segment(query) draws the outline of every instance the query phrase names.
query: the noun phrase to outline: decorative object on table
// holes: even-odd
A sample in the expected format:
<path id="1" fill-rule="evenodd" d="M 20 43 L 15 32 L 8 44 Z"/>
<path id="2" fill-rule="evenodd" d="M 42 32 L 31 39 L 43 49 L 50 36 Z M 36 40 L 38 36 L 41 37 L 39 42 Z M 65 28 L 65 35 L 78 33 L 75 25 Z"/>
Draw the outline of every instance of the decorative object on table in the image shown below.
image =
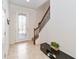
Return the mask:
<path id="1" fill-rule="evenodd" d="M 49 44 L 45 42 L 45 43 L 40 44 L 40 50 L 47 56 L 51 59 L 76 59 L 71 56 L 67 54 L 60 50 L 56 52 L 58 52 L 59 53 L 55 54 L 56 51 L 49 45 L 51 44 Z M 58 45 L 59 45 L 59 44 L 58 43 Z"/>
<path id="2" fill-rule="evenodd" d="M 59 44 L 55 42 L 51 42 L 51 48 L 52 48 L 56 51 L 58 51 L 60 46 L 59 45 Z"/>
<path id="3" fill-rule="evenodd" d="M 56 56 L 54 52 L 51 48 L 49 44 L 45 43 L 42 43 L 40 46 L 41 51 L 45 54 L 51 59 L 56 59 Z"/>
<path id="4" fill-rule="evenodd" d="M 7 19 L 7 23 L 9 26 L 10 22 L 9 18 L 7 18 Z"/>

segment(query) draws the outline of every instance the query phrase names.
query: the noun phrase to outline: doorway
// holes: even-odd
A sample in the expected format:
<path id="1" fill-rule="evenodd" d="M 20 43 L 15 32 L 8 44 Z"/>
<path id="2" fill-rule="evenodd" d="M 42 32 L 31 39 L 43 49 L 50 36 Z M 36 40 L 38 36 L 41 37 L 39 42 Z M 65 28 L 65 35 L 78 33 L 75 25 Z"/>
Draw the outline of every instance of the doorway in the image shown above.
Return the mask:
<path id="1" fill-rule="evenodd" d="M 25 41 L 27 36 L 27 32 L 26 27 L 27 27 L 26 22 L 27 24 L 27 19 L 26 15 L 20 14 L 18 16 L 18 41 Z"/>

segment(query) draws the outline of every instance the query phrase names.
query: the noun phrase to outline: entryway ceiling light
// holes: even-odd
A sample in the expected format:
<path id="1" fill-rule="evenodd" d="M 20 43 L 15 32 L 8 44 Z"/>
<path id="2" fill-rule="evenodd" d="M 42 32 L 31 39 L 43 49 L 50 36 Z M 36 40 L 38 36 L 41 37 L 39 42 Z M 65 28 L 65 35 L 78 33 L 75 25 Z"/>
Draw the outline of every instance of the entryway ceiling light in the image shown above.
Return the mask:
<path id="1" fill-rule="evenodd" d="M 30 2 L 30 0 L 25 0 L 28 2 Z"/>

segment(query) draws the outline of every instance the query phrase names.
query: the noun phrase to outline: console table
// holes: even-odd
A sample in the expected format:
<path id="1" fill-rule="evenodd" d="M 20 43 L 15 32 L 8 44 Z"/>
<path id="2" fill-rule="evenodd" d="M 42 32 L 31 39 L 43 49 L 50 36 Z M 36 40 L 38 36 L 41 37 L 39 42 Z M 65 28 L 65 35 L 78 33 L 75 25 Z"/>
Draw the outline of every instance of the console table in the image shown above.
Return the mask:
<path id="1" fill-rule="evenodd" d="M 42 43 L 40 46 L 41 51 L 51 59 L 76 59 L 72 57 L 65 53 L 61 51 L 60 50 L 56 52 L 56 51 L 51 48 L 49 44 L 45 43 Z"/>

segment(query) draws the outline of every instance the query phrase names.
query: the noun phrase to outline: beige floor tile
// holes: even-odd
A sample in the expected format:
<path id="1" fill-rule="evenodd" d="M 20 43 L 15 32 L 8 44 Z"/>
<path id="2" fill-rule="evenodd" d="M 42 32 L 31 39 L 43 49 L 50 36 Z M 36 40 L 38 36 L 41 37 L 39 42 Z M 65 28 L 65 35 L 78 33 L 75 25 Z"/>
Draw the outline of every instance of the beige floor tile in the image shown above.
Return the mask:
<path id="1" fill-rule="evenodd" d="M 27 42 L 25 43 L 26 42 L 18 44 L 17 44 L 10 46 L 9 52 L 8 59 L 49 59 L 40 49 L 40 45 L 39 44 L 37 45 L 33 45 L 32 42 Z"/>

